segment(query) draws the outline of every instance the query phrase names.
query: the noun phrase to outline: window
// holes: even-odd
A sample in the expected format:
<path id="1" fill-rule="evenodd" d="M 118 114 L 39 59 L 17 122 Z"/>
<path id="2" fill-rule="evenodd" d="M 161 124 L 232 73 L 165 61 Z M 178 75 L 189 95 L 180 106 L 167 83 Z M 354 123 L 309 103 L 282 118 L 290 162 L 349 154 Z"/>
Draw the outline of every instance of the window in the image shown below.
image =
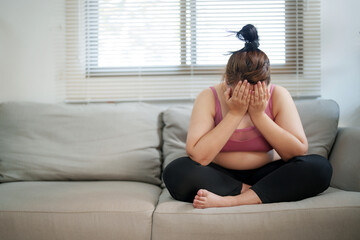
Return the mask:
<path id="1" fill-rule="evenodd" d="M 238 40 L 229 31 L 239 30 L 240 27 L 250 22 L 256 24 L 262 37 L 261 47 L 268 55 L 274 65 L 285 65 L 285 19 L 286 15 L 285 0 L 271 1 L 206 1 L 182 0 L 150 1 L 136 0 L 130 1 L 114 0 L 86 2 L 86 10 L 91 19 L 86 33 L 89 39 L 88 43 L 91 47 L 87 53 L 90 60 L 89 70 L 91 75 L 114 74 L 112 75 L 137 74 L 137 68 L 142 68 L 142 74 L 156 73 L 160 68 L 167 74 L 182 74 L 189 66 L 202 67 L 212 70 L 216 66 L 222 66 L 227 62 L 228 52 L 240 49 L 243 44 Z"/>
<path id="2" fill-rule="evenodd" d="M 260 48 L 269 56 L 272 69 L 272 82 L 286 86 L 294 96 L 318 96 L 320 91 L 320 50 L 319 46 L 320 32 L 320 1 L 262 0 L 245 1 L 235 0 L 213 0 L 209 1 L 197 0 L 68 0 L 67 12 L 69 17 L 68 46 L 68 56 L 77 56 L 68 64 L 67 101 L 113 101 L 185 99 L 194 98 L 200 90 L 220 81 L 226 63 L 229 57 L 228 52 L 237 50 L 243 47 L 243 43 L 230 31 L 237 31 L 244 25 L 250 23 L 257 27 L 260 39 Z"/>

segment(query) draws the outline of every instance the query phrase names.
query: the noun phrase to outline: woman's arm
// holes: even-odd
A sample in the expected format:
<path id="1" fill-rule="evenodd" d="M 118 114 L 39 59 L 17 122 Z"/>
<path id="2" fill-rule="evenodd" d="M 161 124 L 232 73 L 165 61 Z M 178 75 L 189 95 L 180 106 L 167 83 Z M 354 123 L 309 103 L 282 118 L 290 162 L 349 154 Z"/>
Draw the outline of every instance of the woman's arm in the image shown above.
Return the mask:
<path id="1" fill-rule="evenodd" d="M 308 144 L 300 118 L 295 105 L 291 96 L 287 90 L 280 86 L 276 86 L 273 92 L 273 111 L 275 115 L 275 121 L 271 120 L 264 110 L 265 110 L 267 102 L 265 103 L 264 99 L 266 99 L 267 91 L 265 84 L 258 84 L 255 88 L 255 93 L 252 94 L 249 109 L 250 116 L 254 124 L 273 148 L 274 148 L 283 160 L 288 160 L 295 156 L 307 154 Z"/>
<path id="2" fill-rule="evenodd" d="M 224 146 L 239 124 L 247 110 L 250 99 L 250 93 L 249 84 L 245 81 L 243 85 L 240 81 L 239 83 L 235 88 L 231 98 L 229 89 L 225 94 L 226 102 L 229 109 L 228 112 L 220 123 L 214 128 L 215 103 L 213 93 L 209 88 L 200 93 L 194 104 L 189 126 L 186 145 L 186 149 L 187 153 L 191 159 L 203 165 L 209 165 Z"/>

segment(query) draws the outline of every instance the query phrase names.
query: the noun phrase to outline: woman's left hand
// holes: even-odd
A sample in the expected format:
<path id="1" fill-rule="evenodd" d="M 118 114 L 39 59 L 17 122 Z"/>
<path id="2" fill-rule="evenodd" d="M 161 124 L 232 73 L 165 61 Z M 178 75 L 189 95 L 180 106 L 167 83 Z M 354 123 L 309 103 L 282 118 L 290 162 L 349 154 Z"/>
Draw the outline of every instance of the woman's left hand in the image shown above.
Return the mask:
<path id="1" fill-rule="evenodd" d="M 265 82 L 260 82 L 260 81 L 255 85 L 254 86 L 254 90 L 251 95 L 248 111 L 249 115 L 253 119 L 265 112 L 268 102 L 270 98 L 270 94 L 268 90 Z"/>

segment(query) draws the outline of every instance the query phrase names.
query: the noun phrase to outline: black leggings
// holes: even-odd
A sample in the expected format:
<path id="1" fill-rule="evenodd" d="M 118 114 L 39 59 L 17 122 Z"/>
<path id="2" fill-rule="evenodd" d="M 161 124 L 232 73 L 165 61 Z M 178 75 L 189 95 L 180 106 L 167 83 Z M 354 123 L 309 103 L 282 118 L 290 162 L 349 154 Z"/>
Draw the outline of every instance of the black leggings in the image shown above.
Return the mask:
<path id="1" fill-rule="evenodd" d="M 163 176 L 163 180 L 171 195 L 174 199 L 192 203 L 199 189 L 205 189 L 221 196 L 231 196 L 240 195 L 243 183 L 250 185 L 252 190 L 256 193 L 263 203 L 267 203 L 291 201 L 297 201 L 314 196 L 324 191 L 329 187 L 332 174 L 332 167 L 327 159 L 318 155 L 307 155 L 294 157 L 286 162 L 282 160 L 273 161 L 259 168 L 251 170 L 232 170 L 224 168 L 214 163 L 203 166 L 187 157 L 180 158 L 173 161 L 164 169 Z"/>

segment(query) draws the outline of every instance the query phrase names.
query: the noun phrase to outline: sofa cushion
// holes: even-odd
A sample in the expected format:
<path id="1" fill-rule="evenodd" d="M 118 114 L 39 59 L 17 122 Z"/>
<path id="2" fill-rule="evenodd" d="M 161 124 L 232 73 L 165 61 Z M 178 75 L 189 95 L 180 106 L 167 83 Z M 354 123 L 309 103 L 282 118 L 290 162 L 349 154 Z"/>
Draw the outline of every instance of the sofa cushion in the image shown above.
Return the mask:
<path id="1" fill-rule="evenodd" d="M 295 101 L 309 144 L 308 154 L 318 154 L 327 158 L 336 137 L 339 115 L 339 108 L 336 102 L 332 100 L 317 99 L 315 100 L 307 100 Z M 186 141 L 187 131 L 190 119 L 192 107 L 188 106 L 173 106 L 164 111 L 163 116 L 164 125 L 163 134 L 163 145 L 164 163 L 163 167 L 166 167 L 172 160 L 186 155 L 185 147 Z"/>
<path id="2" fill-rule="evenodd" d="M 97 181 L 79 182 L 32 182 L 13 182 L 0 184 L 0 233 L 1 239 L 33 239 L 42 240 L 57 239 L 88 240 L 109 239 L 150 240 L 152 228 L 152 215 L 161 192 L 159 187 L 151 184 L 125 181 L 117 182 Z"/>
<path id="3" fill-rule="evenodd" d="M 360 150 L 360 128 L 350 127 L 340 128 L 337 135 L 330 157 L 330 161 L 333 168 L 333 174 L 331 182 L 331 186 L 345 190 L 354 191 L 360 191 Z"/>
<path id="4" fill-rule="evenodd" d="M 163 240 L 172 239 L 172 240 L 193 239 L 195 235 L 197 240 L 208 239 L 220 239 L 224 240 L 231 239 L 267 240 L 296 239 L 310 240 L 315 239 L 330 239 L 334 240 L 341 239 L 357 239 L 360 235 L 360 228 L 358 227 L 360 220 L 360 192 L 348 192 L 330 188 L 323 193 L 317 196 L 300 201 L 276 203 L 256 205 L 247 205 L 234 207 L 220 208 L 198 209 L 193 208 L 191 203 L 182 202 L 172 199 L 167 190 L 164 189 L 154 213 L 153 222 L 153 240 Z"/>
<path id="5" fill-rule="evenodd" d="M 161 126 L 160 115 L 162 108 L 142 103 L 129 103 L 114 105 L 76 105 L 8 102 L 0 104 L 0 182 L 43 180 L 120 180 L 139 181 L 156 184 L 160 184 L 161 161 L 160 144 L 161 136 L 160 132 Z"/>
<path id="6" fill-rule="evenodd" d="M 303 100 L 295 101 L 304 129 L 306 135 L 308 140 L 309 145 L 308 154 L 318 154 L 324 157 L 328 158 L 330 152 L 336 137 L 338 127 L 339 115 L 339 106 L 335 101 L 331 100 L 319 99 L 314 100 Z"/>
<path id="7" fill-rule="evenodd" d="M 174 106 L 169 108 L 163 112 L 163 120 L 164 124 L 163 131 L 163 152 L 164 158 L 163 169 L 173 160 L 183 156 L 187 155 L 185 150 L 187 133 L 189 123 L 192 109 L 192 106 Z"/>

